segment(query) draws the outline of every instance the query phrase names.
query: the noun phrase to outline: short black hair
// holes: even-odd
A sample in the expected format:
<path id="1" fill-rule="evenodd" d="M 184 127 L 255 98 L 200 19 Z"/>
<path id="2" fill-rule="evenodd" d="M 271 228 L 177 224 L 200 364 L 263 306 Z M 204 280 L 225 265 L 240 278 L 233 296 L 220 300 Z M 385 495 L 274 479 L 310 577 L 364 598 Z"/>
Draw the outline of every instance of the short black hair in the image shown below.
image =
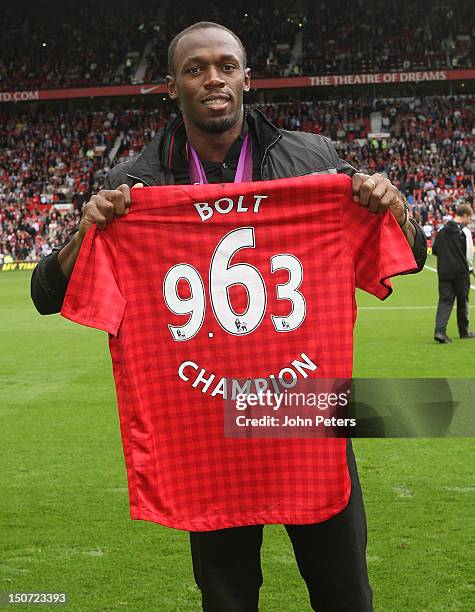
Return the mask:
<path id="1" fill-rule="evenodd" d="M 243 68 L 247 68 L 247 55 L 243 44 L 241 40 L 233 31 L 222 25 L 217 23 L 205 21 L 200 21 L 184 29 L 175 36 L 170 43 L 168 49 L 168 68 L 169 74 L 175 74 L 174 55 L 175 55 L 176 47 L 180 39 L 192 31 L 203 29 L 211 29 L 213 28 L 222 30 L 227 32 L 236 40 L 240 47 L 243 58 Z"/>

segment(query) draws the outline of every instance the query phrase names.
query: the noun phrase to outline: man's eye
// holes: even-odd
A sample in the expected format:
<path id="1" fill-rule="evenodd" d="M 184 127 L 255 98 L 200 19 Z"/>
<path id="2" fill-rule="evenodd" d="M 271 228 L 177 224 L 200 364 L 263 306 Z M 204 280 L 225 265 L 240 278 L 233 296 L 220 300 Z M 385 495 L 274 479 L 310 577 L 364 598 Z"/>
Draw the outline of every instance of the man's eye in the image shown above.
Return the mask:
<path id="1" fill-rule="evenodd" d="M 230 64 L 226 64 L 224 65 L 223 66 L 224 70 L 226 71 L 230 71 L 234 69 L 235 67 L 234 65 Z"/>
<path id="2" fill-rule="evenodd" d="M 192 67 L 187 71 L 193 74 L 198 74 L 200 69 L 198 69 L 200 68 L 195 66 L 193 67 Z"/>

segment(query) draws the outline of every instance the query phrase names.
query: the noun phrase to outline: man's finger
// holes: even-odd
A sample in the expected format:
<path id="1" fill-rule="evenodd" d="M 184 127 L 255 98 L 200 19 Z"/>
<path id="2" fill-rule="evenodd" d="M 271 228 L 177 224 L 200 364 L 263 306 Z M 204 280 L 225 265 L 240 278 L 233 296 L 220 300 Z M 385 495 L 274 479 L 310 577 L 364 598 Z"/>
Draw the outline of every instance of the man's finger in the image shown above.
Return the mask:
<path id="1" fill-rule="evenodd" d="M 404 207 L 399 197 L 399 193 L 396 187 L 390 183 L 389 186 L 381 199 L 380 204 L 380 212 L 384 212 L 388 208 L 398 205 L 403 211 Z"/>
<path id="2" fill-rule="evenodd" d="M 122 190 L 120 188 L 113 190 L 100 190 L 97 195 L 99 197 L 103 200 L 113 203 L 114 212 L 114 216 L 122 216 L 125 214 L 126 204 L 126 196 Z"/>
<path id="3" fill-rule="evenodd" d="M 388 189 L 388 185 L 391 183 L 386 179 L 379 182 L 380 183 L 375 183 L 375 187 L 371 190 L 369 201 L 369 208 L 371 212 L 376 213 L 380 207 L 381 201 Z"/>
<path id="4" fill-rule="evenodd" d="M 84 209 L 83 218 L 89 223 L 99 223 L 104 220 L 108 222 L 112 221 L 114 214 L 114 207 L 112 203 L 97 195 L 92 195 L 90 199 L 87 203 Z"/>
<path id="5" fill-rule="evenodd" d="M 116 206 L 123 210 L 123 202 L 118 203 L 116 204 L 112 201 L 103 197 L 99 195 L 91 196 L 91 201 L 96 209 L 98 214 L 103 216 L 106 219 L 107 223 L 111 223 L 116 215 Z"/>
<path id="6" fill-rule="evenodd" d="M 369 207 L 370 203 L 370 198 L 372 193 L 376 186 L 376 181 L 371 177 L 369 177 L 361 184 L 359 192 L 359 197 L 360 205 L 364 207 Z"/>
<path id="7" fill-rule="evenodd" d="M 129 186 L 125 184 L 121 184 L 117 189 L 116 191 L 118 191 L 122 193 L 124 198 L 124 205 L 125 209 L 129 209 L 131 203 L 130 188 Z"/>
<path id="8" fill-rule="evenodd" d="M 98 229 L 102 230 L 106 229 L 108 222 L 105 216 L 103 215 L 98 214 L 96 217 L 96 221 L 95 222 Z"/>
<path id="9" fill-rule="evenodd" d="M 85 232 L 88 226 L 92 224 L 96 224 L 99 229 L 105 229 L 107 223 L 107 219 L 105 215 L 99 210 L 98 205 L 98 196 L 93 195 L 86 205 L 84 211 L 83 218 L 81 222 L 85 225 Z"/>
<path id="10" fill-rule="evenodd" d="M 359 194 L 361 185 L 369 178 L 371 178 L 367 175 L 363 173 L 355 173 L 352 178 L 352 192 L 355 201 L 359 201 Z"/>
<path id="11" fill-rule="evenodd" d="M 394 196 L 392 192 L 393 191 L 388 190 L 383 196 L 380 201 L 379 206 L 379 208 L 377 212 L 381 212 L 381 213 L 385 212 L 394 201 Z"/>

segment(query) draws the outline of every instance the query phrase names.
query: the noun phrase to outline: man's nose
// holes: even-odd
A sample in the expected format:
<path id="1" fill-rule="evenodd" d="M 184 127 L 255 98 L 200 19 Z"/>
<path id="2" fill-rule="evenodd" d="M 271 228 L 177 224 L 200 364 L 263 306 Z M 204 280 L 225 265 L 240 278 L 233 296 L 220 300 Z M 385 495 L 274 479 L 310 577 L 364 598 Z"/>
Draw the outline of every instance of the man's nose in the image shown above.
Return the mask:
<path id="1" fill-rule="evenodd" d="M 208 88 L 223 87 L 225 84 L 225 82 L 220 74 L 218 69 L 215 67 L 209 67 L 206 73 L 206 79 L 205 77 L 204 87 Z"/>

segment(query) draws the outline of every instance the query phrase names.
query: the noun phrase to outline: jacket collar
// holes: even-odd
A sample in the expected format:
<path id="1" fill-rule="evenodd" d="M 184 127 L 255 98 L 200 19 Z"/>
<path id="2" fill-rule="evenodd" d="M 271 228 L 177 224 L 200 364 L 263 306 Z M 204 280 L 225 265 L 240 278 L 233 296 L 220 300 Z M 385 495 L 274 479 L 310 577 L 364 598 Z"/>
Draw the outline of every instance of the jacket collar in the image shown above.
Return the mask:
<path id="1" fill-rule="evenodd" d="M 171 163 L 174 143 L 179 130 L 184 130 L 183 118 L 180 113 L 164 127 L 152 140 L 132 164 L 127 173 L 131 178 L 137 179 L 149 186 L 168 184 L 173 184 L 173 173 L 171 169 Z M 280 130 L 270 122 L 261 110 L 246 107 L 246 119 L 256 140 L 256 144 L 266 152 L 281 136 Z"/>
<path id="2" fill-rule="evenodd" d="M 257 144 L 265 150 L 275 143 L 281 136 L 281 132 L 264 114 L 261 110 L 254 108 L 248 108 L 247 114 L 248 122 L 255 138 L 256 138 Z"/>

